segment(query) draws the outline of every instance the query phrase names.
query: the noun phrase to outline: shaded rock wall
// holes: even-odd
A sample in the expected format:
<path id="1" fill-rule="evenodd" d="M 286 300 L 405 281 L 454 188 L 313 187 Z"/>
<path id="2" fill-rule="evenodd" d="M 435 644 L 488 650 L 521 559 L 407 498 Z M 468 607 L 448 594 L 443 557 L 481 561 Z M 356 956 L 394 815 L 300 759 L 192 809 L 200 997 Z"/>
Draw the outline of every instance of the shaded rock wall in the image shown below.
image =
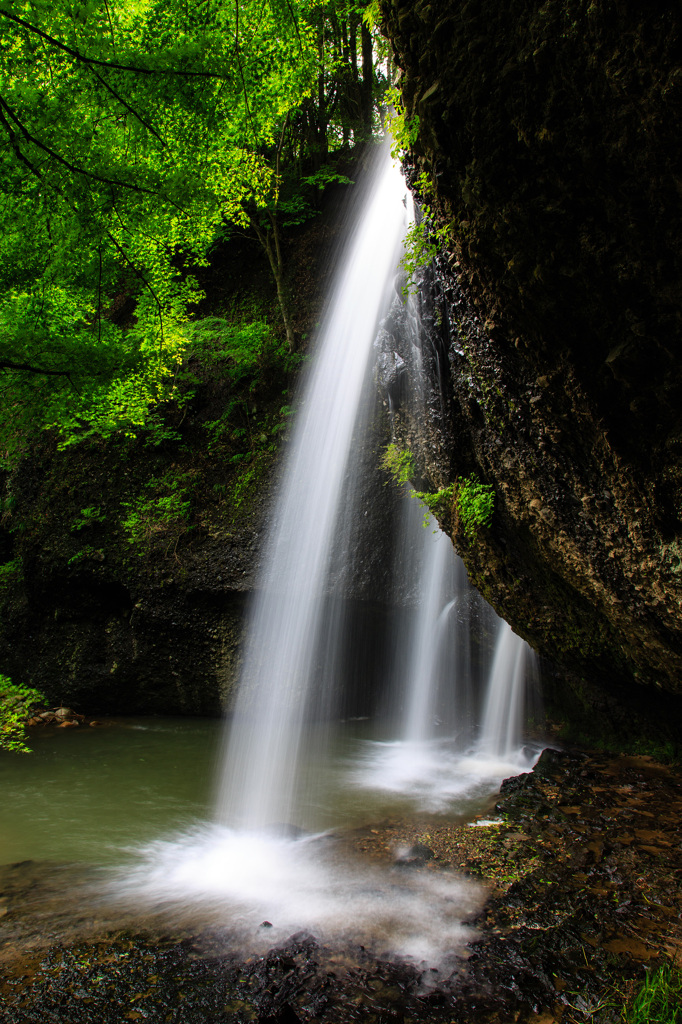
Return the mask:
<path id="1" fill-rule="evenodd" d="M 423 300 L 431 332 L 428 348 L 447 352 L 447 378 L 433 383 L 449 396 L 446 453 L 426 440 L 418 425 L 405 425 L 405 438 L 415 438 L 423 484 L 434 490 L 474 471 L 496 490 L 493 524 L 469 544 L 453 507 L 449 527 L 477 587 L 518 632 L 564 671 L 584 705 L 610 717 L 621 703 L 671 719 L 668 701 L 658 710 L 655 690 L 682 693 L 682 364 L 679 358 L 682 308 L 682 164 L 678 142 L 682 107 L 682 14 L 666 5 L 619 2 L 596 5 L 574 0 L 424 3 L 382 0 L 383 21 L 402 74 L 400 85 L 408 113 L 419 117 L 419 137 L 410 157 L 414 172 L 426 170 L 434 185 L 438 215 L 450 228 L 451 243 Z"/>

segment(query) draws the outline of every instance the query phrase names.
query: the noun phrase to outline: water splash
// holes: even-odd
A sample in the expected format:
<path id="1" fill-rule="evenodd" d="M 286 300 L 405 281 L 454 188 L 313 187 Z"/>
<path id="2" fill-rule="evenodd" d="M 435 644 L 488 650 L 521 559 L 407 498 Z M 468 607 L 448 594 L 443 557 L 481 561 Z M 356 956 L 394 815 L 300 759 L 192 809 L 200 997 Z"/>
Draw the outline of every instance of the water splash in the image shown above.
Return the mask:
<path id="1" fill-rule="evenodd" d="M 405 872 L 399 868 L 377 868 L 355 859 L 329 835 L 316 835 L 295 839 L 213 826 L 204 826 L 171 841 L 159 841 L 142 850 L 139 865 L 122 872 L 117 882 L 118 901 L 137 907 L 165 908 L 171 916 L 199 915 L 203 925 L 229 923 L 232 939 L 244 954 L 269 948 L 300 930 L 313 930 L 318 940 L 362 945 L 380 955 L 388 953 L 434 965 L 457 952 L 476 937 L 474 930 L 461 924 L 485 899 L 485 889 L 471 880 L 442 873 Z"/>

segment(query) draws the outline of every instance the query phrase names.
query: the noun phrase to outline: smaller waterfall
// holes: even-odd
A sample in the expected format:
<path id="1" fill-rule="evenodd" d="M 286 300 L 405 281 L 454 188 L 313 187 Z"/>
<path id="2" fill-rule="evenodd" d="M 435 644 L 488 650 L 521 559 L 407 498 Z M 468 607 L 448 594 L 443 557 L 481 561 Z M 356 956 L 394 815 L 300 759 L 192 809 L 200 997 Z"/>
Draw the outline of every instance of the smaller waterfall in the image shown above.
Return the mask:
<path id="1" fill-rule="evenodd" d="M 407 539 L 402 552 L 410 551 L 410 565 L 418 580 L 418 604 L 399 643 L 400 657 L 395 671 L 404 697 L 400 740 L 364 743 L 359 763 L 351 770 L 351 781 L 357 786 L 408 799 L 422 810 L 438 812 L 460 806 L 495 788 L 506 777 L 531 768 L 539 751 L 524 748 L 522 736 L 526 690 L 534 674 L 534 653 L 470 586 L 462 561 L 455 553 L 450 538 L 439 530 L 434 519 L 428 515 L 426 531 L 422 527 L 422 509 L 417 517 L 409 506 L 403 523 Z M 470 611 L 478 622 L 478 645 L 490 650 L 490 658 L 472 656 Z M 477 736 L 472 722 L 480 723 Z"/>
<path id="2" fill-rule="evenodd" d="M 526 642 L 516 635 L 504 620 L 500 620 L 500 624 L 484 707 L 482 728 L 479 744 L 480 754 L 507 760 L 518 754 L 522 743 L 522 726 L 525 701 L 526 680 L 529 675 L 534 654 Z"/>
<path id="3" fill-rule="evenodd" d="M 430 516 L 425 531 L 426 545 L 426 556 L 423 563 L 423 580 L 429 582 L 414 618 L 414 635 L 408 665 L 408 680 L 409 688 L 406 704 L 404 739 L 409 743 L 419 743 L 432 738 L 434 734 L 435 705 L 437 697 L 440 647 L 443 637 L 444 592 L 447 574 L 455 557 L 450 539 L 438 529 L 436 522 Z M 456 598 L 448 603 L 449 608 Z"/>
<path id="4" fill-rule="evenodd" d="M 401 542 L 395 547 L 396 577 L 402 581 L 402 600 L 415 606 L 401 621 L 401 632 L 395 637 L 391 689 L 402 696 L 402 720 L 393 733 L 401 738 L 388 742 L 366 741 L 359 764 L 351 772 L 352 781 L 359 786 L 407 798 L 422 809 L 442 811 L 497 785 L 507 776 L 531 766 L 520 747 L 526 674 L 531 664 L 530 651 L 470 585 L 463 563 L 433 517 L 416 501 L 407 499 L 404 506 Z M 412 423 L 422 445 L 430 449 L 438 466 L 439 438 L 433 424 L 447 420 L 447 386 L 442 371 L 443 354 L 433 325 L 440 322 L 430 299 L 428 285 L 404 303 L 397 297 L 375 343 L 379 353 L 377 374 L 386 394 L 394 428 L 399 433 L 401 410 L 407 410 L 407 424 Z"/>

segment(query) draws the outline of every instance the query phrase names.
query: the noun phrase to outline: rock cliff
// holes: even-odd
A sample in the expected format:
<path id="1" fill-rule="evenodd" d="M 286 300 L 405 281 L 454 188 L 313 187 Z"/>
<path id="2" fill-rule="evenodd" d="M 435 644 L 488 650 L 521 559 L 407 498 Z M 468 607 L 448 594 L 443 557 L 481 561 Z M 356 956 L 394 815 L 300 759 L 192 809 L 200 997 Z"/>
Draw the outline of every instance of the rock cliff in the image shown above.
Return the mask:
<path id="1" fill-rule="evenodd" d="M 409 156 L 413 177 L 425 170 L 436 192 L 431 201 L 440 223 L 448 225 L 450 242 L 425 299 L 429 336 L 434 394 L 441 393 L 437 445 L 421 425 L 405 423 L 404 436 L 417 455 L 423 486 L 436 491 L 474 472 L 496 492 L 492 525 L 468 541 L 454 504 L 444 519 L 477 587 L 518 632 L 561 670 L 586 710 L 633 723 L 633 710 L 679 731 L 682 672 L 682 366 L 679 356 L 682 319 L 682 161 L 679 143 L 682 103 L 682 13 L 669 5 L 575 0 L 460 0 L 441 3 L 381 0 L 383 23 L 401 73 L 399 84 L 408 117 L 418 117 L 419 135 Z"/>

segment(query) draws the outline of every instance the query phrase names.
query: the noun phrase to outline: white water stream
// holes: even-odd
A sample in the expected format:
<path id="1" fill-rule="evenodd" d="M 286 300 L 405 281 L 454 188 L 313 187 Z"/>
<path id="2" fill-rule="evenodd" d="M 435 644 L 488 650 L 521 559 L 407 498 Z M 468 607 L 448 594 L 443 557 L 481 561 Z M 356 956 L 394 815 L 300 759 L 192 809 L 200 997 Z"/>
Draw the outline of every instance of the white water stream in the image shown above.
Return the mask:
<path id="1" fill-rule="evenodd" d="M 506 622 L 500 619 L 494 658 L 490 674 L 485 702 L 481 735 L 478 746 L 481 756 L 498 757 L 508 760 L 518 757 L 522 744 L 522 726 L 526 680 L 533 673 L 535 656 L 531 649 L 511 628 Z"/>
<path id="2" fill-rule="evenodd" d="M 227 748 L 217 812 L 221 823 L 250 828 L 297 821 L 302 806 L 307 806 L 313 797 L 301 792 L 300 749 L 306 718 L 310 713 L 318 636 L 331 547 L 343 494 L 344 474 L 378 321 L 387 298 L 387 283 L 392 280 L 406 226 L 404 205 L 405 185 L 398 167 L 385 158 L 374 172 L 365 211 L 359 220 L 316 351 L 314 364 L 297 417 L 276 518 L 264 556 L 265 573 L 248 628 L 248 644 Z"/>
<path id="3" fill-rule="evenodd" d="M 455 559 L 451 541 L 437 526 L 436 521 L 429 517 L 428 525 L 421 528 L 425 540 L 422 578 L 426 586 L 413 620 L 415 629 L 411 638 L 408 674 L 409 687 L 406 703 L 404 729 L 406 743 L 421 743 L 433 736 L 436 711 L 435 703 L 438 697 L 437 674 L 443 636 L 442 620 L 457 599 L 446 601 L 445 589 L 447 572 Z M 454 629 L 452 635 L 457 636 Z"/>

